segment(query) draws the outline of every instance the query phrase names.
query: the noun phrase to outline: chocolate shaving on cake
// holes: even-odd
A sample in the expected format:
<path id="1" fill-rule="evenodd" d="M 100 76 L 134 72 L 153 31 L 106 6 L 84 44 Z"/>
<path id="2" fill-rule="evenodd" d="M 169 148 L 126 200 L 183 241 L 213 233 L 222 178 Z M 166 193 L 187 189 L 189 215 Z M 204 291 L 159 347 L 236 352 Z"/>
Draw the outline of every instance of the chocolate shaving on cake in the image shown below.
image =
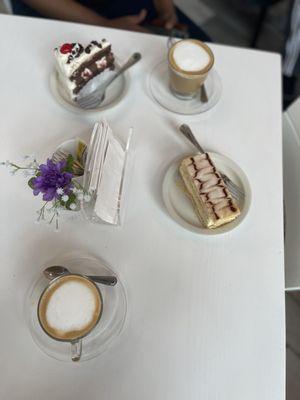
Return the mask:
<path id="1" fill-rule="evenodd" d="M 186 158 L 181 162 L 179 170 L 184 182 L 187 191 L 192 201 L 200 220 L 209 228 L 215 228 L 231 221 L 240 215 L 239 207 L 233 199 L 225 183 L 208 154 L 198 154 L 195 156 Z"/>
<path id="2" fill-rule="evenodd" d="M 60 76 L 60 80 L 63 82 L 66 89 L 73 100 L 76 100 L 77 94 L 88 81 L 101 73 L 105 70 L 114 70 L 114 56 L 112 52 L 110 43 L 105 40 L 99 41 L 93 40 L 85 47 L 78 43 L 65 43 L 55 49 L 54 53 L 57 61 L 57 65 Z"/>

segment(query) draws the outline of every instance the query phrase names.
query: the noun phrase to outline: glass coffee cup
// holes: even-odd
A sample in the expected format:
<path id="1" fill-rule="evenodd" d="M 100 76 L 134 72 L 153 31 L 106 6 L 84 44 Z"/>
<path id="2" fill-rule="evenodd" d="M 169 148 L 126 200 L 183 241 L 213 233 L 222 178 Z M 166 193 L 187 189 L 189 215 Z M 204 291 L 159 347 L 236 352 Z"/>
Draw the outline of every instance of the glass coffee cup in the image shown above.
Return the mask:
<path id="1" fill-rule="evenodd" d="M 103 302 L 102 295 L 98 287 L 92 280 L 85 276 L 80 274 L 67 273 L 52 280 L 43 291 L 39 299 L 37 309 L 37 314 L 39 323 L 44 332 L 54 340 L 64 342 L 69 342 L 71 346 L 71 357 L 72 361 L 79 361 L 82 353 L 82 339 L 91 333 L 95 328 L 100 320 L 103 310 Z"/>
<path id="2" fill-rule="evenodd" d="M 175 42 L 170 48 L 168 54 L 169 78 L 170 89 L 175 96 L 183 100 L 189 100 L 196 96 L 199 90 L 204 83 L 210 71 L 214 64 L 214 55 L 211 49 L 203 42 L 193 39 L 185 39 Z"/>

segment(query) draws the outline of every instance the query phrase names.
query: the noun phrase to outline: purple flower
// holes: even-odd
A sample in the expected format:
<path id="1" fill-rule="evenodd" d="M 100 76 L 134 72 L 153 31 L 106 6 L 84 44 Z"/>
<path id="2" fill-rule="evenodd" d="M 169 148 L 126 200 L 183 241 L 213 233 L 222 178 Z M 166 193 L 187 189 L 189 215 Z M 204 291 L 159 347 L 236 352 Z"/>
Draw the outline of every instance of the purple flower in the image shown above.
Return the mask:
<path id="1" fill-rule="evenodd" d="M 54 199 L 61 197 L 57 192 L 57 188 L 63 188 L 65 193 L 70 193 L 72 186 L 71 181 L 73 177 L 73 174 L 65 171 L 66 165 L 67 164 L 65 160 L 55 163 L 50 159 L 47 159 L 47 163 L 39 165 L 39 175 L 32 180 L 33 188 L 33 193 L 36 197 L 39 193 L 43 193 L 43 201 L 50 201 Z"/>

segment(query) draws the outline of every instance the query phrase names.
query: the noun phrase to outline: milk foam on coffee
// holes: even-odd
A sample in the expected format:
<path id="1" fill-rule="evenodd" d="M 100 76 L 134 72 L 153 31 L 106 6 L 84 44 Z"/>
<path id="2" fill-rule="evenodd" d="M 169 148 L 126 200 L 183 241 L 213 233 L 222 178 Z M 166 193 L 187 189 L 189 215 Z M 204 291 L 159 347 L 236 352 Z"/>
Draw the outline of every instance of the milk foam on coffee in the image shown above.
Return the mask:
<path id="1" fill-rule="evenodd" d="M 203 70 L 210 62 L 210 57 L 204 48 L 198 45 L 191 41 L 185 40 L 177 43 L 174 48 L 173 53 L 173 58 L 176 65 L 182 70 L 191 72 Z"/>
<path id="2" fill-rule="evenodd" d="M 72 280 L 67 280 L 56 288 L 49 299 L 46 311 L 46 319 L 49 326 L 53 329 L 65 333 L 72 331 L 79 331 L 83 329 L 91 323 L 97 310 L 97 302 L 95 298 L 95 295 L 90 287 L 83 282 Z"/>

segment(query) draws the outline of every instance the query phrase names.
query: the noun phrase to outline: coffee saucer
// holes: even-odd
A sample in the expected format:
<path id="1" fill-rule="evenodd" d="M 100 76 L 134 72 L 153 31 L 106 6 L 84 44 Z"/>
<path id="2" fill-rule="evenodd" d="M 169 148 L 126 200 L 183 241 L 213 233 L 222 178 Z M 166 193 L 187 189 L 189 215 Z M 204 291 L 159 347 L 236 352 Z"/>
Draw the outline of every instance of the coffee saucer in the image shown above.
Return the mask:
<path id="1" fill-rule="evenodd" d="M 190 115 L 206 112 L 207 111 L 216 105 L 220 98 L 222 90 L 221 80 L 219 75 L 215 69 L 212 69 L 208 75 L 205 82 L 205 86 L 208 98 L 208 102 L 201 102 L 200 97 L 200 91 L 193 99 L 187 100 L 182 100 L 174 96 L 169 87 L 169 74 L 167 61 L 163 61 L 156 65 L 150 75 L 148 83 L 150 92 L 155 101 L 159 103 L 161 106 L 170 111 L 181 114 Z"/>
<path id="2" fill-rule="evenodd" d="M 50 85 L 51 91 L 56 101 L 65 108 L 70 111 L 74 112 L 78 114 L 88 114 L 99 113 L 99 111 L 102 111 L 112 107 L 122 100 L 126 94 L 128 90 L 129 84 L 129 76 L 128 71 L 126 71 L 114 80 L 109 86 L 106 90 L 105 97 L 101 104 L 93 109 L 84 109 L 80 107 L 77 103 L 71 100 L 63 85 L 61 83 L 59 79 L 59 75 L 56 69 L 54 68 L 51 74 L 50 79 Z M 96 86 L 101 84 L 105 77 L 101 74 L 94 78 L 84 87 L 80 93 L 84 93 L 88 94 L 89 87 L 88 86 L 89 84 L 91 91 Z M 115 66 L 117 71 L 120 67 L 119 62 L 116 62 Z M 108 71 L 109 74 L 113 72 Z"/>
<path id="3" fill-rule="evenodd" d="M 42 329 L 38 321 L 37 310 L 37 305 L 42 292 L 49 282 L 43 275 L 43 270 L 51 265 L 62 265 L 69 269 L 71 272 L 90 275 L 112 275 L 117 276 L 118 283 L 114 286 L 99 285 L 103 300 L 103 312 L 100 321 L 91 333 L 82 339 L 82 354 L 80 362 L 89 360 L 98 356 L 108 349 L 122 331 L 126 319 L 127 311 L 127 299 L 125 290 L 122 282 L 113 269 L 105 264 L 101 259 L 85 256 L 73 254 L 55 258 L 43 265 L 40 271 L 26 294 L 24 315 L 32 337 L 37 346 L 45 353 L 51 357 L 60 361 L 71 362 L 71 348 L 70 343 L 57 341 L 49 337 Z"/>
<path id="4" fill-rule="evenodd" d="M 218 169 L 224 173 L 245 192 L 245 196 L 237 203 L 242 213 L 235 220 L 231 222 L 214 229 L 208 229 L 200 222 L 192 204 L 192 202 L 183 189 L 183 183 L 179 173 L 179 166 L 180 162 L 184 157 L 184 155 L 174 160 L 169 167 L 164 177 L 162 190 L 164 203 L 172 219 L 184 228 L 192 232 L 203 235 L 216 235 L 226 233 L 234 229 L 241 224 L 247 215 L 251 204 L 251 191 L 249 182 L 244 172 L 235 162 L 223 155 L 217 153 L 209 152 L 210 157 Z"/>

